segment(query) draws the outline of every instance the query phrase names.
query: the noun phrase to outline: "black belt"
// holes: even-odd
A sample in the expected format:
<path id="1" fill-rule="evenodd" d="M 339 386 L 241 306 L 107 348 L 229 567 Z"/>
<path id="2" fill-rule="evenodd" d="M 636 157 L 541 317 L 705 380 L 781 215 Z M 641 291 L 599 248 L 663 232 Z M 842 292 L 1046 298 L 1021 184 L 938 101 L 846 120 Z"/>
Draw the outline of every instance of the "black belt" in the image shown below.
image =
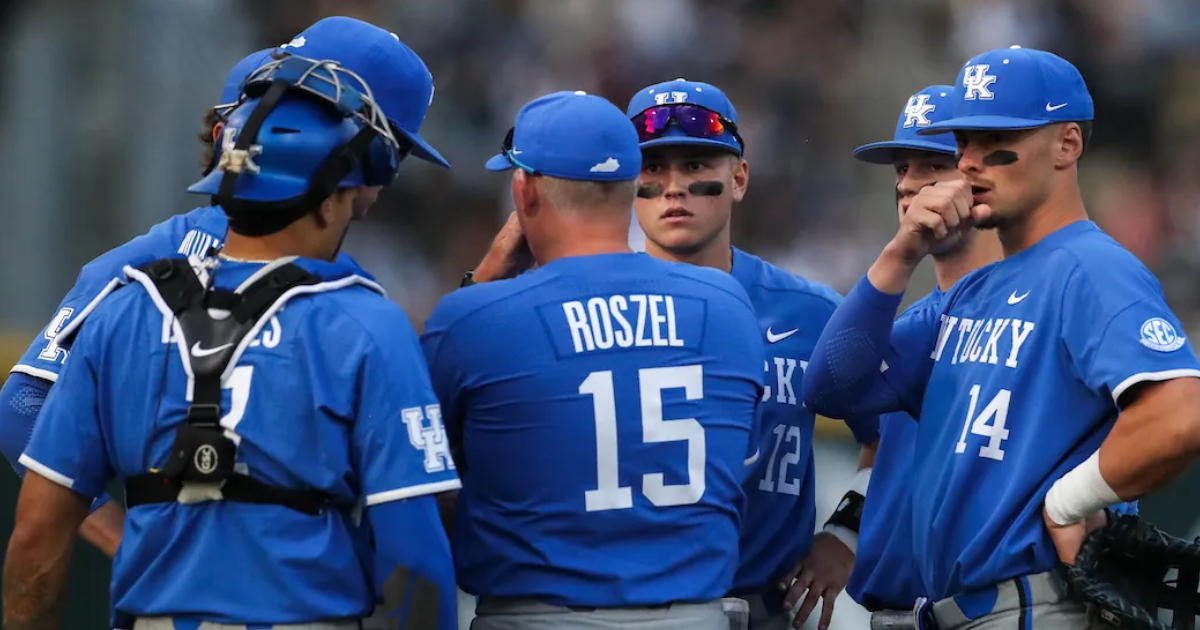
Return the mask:
<path id="1" fill-rule="evenodd" d="M 221 487 L 221 493 L 225 500 L 247 503 L 281 505 L 309 515 L 322 515 L 332 502 L 328 494 L 312 491 L 296 490 L 270 485 L 245 475 L 233 474 Z M 125 499 L 127 509 L 146 504 L 176 502 L 183 485 L 157 473 L 147 473 L 128 478 L 125 483 Z"/>

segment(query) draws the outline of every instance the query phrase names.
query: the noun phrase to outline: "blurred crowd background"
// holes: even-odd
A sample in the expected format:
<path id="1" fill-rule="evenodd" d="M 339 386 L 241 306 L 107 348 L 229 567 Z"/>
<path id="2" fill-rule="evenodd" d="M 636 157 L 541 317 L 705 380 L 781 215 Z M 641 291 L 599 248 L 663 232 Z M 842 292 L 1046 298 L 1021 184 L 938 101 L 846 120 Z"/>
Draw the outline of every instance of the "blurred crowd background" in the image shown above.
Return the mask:
<path id="1" fill-rule="evenodd" d="M 83 263 L 169 216 L 205 203 L 183 189 L 199 176 L 197 135 L 204 109 L 215 103 L 228 68 L 253 50 L 281 44 L 321 16 L 337 14 L 356 16 L 392 30 L 427 60 L 437 91 L 422 133 L 454 163 L 450 172 L 411 160 L 364 224 L 353 229 L 347 247 L 408 311 L 418 329 L 437 301 L 475 264 L 510 210 L 506 177 L 483 170 L 524 101 L 553 90 L 580 89 L 605 96 L 624 108 L 634 89 L 680 76 L 723 87 L 737 107 L 752 177 L 748 195 L 734 215 L 735 243 L 796 273 L 828 283 L 843 292 L 854 284 L 895 229 L 893 175 L 888 168 L 859 165 L 849 154 L 857 144 L 889 137 L 908 94 L 931 83 L 952 83 L 961 64 L 975 52 L 1015 44 L 1055 51 L 1080 67 L 1096 101 L 1096 132 L 1081 169 L 1088 209 L 1096 221 L 1160 275 L 1170 301 L 1192 334 L 1200 333 L 1200 291 L 1194 287 L 1200 259 L 1200 2 L 1193 0 L 170 0 L 2 0 L 0 6 L 4 82 L 0 82 L 0 189 L 5 190 L 0 289 L 6 297 L 0 313 L 1 348 L 11 364 L 49 317 Z M 854 452 L 835 436 L 818 445 L 823 521 L 852 473 Z M 1177 533 L 1188 533 L 1195 513 L 1162 511 Z M 843 596 L 839 628 L 865 623 Z"/>

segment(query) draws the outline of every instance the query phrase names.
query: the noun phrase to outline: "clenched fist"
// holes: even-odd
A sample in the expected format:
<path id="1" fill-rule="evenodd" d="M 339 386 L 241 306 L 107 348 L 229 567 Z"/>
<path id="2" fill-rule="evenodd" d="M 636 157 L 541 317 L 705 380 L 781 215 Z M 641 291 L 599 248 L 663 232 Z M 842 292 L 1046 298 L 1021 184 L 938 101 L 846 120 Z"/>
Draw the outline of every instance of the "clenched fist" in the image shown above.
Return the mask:
<path id="1" fill-rule="evenodd" d="M 941 181 L 925 187 L 913 198 L 902 218 L 899 230 L 889 246 L 898 255 L 914 264 L 931 253 L 946 250 L 959 240 L 966 231 L 972 229 L 976 223 L 990 216 L 991 208 L 984 204 L 974 205 L 970 184 L 965 180 Z"/>

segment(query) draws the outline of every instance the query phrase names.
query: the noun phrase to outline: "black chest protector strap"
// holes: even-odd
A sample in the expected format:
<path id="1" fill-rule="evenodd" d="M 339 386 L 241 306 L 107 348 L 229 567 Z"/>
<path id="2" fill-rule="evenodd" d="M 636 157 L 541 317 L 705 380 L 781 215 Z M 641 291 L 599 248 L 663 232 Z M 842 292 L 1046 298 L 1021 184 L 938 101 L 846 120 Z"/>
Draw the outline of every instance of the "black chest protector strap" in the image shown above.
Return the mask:
<path id="1" fill-rule="evenodd" d="M 240 292 L 206 289 L 186 259 L 162 259 L 140 268 L 154 284 L 161 298 L 177 319 L 183 334 L 183 352 L 193 375 L 193 397 L 185 422 L 178 424 L 168 460 L 162 469 L 126 479 L 126 504 L 129 509 L 142 504 L 180 501 L 185 483 L 206 484 L 211 488 L 219 487 L 220 498 L 240 502 L 283 505 L 308 514 L 320 514 L 330 505 L 330 498 L 324 493 L 273 486 L 234 471 L 238 445 L 225 434 L 219 423 L 221 416 L 221 378 L 242 342 L 268 310 L 289 290 L 298 286 L 317 284 L 320 279 L 294 264 L 285 264 L 271 270 Z M 228 312 L 226 316 L 212 316 L 210 309 Z"/>

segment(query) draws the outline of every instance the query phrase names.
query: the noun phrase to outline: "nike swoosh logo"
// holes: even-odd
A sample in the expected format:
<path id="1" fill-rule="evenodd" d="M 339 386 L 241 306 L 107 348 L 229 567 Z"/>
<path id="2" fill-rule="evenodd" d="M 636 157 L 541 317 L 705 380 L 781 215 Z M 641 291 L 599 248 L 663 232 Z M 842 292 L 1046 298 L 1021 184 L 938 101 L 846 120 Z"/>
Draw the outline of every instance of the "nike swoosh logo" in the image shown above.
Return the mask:
<path id="1" fill-rule="evenodd" d="M 1069 103 L 1064 103 L 1053 107 L 1050 103 L 1047 103 L 1045 107 L 1047 112 L 1052 112 L 1064 107 Z"/>
<path id="2" fill-rule="evenodd" d="M 1014 305 L 1019 303 L 1025 299 L 1029 295 L 1030 291 L 1026 291 L 1023 295 L 1018 296 L 1015 291 L 1007 298 L 1007 303 L 1010 305 Z"/>
<path id="3" fill-rule="evenodd" d="M 798 332 L 798 328 L 787 331 L 777 334 L 773 333 L 772 329 L 769 327 L 766 332 L 767 341 L 773 344 L 789 337 Z"/>
<path id="4" fill-rule="evenodd" d="M 193 357 L 201 358 L 215 354 L 233 345 L 232 343 L 223 344 L 223 345 L 208 349 L 201 348 L 200 342 L 196 342 L 191 348 L 191 353 Z"/>

